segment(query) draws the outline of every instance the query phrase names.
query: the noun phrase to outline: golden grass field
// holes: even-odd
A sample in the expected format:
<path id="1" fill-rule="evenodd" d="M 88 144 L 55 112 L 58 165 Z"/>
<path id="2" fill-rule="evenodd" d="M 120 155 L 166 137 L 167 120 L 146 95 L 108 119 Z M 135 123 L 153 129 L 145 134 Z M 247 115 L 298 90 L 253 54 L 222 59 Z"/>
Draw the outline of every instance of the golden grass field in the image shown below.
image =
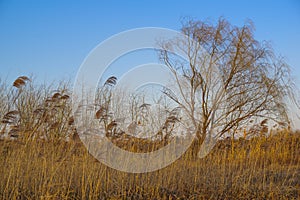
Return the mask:
<path id="1" fill-rule="evenodd" d="M 247 140 L 242 139 L 233 141 L 229 140 L 220 141 L 209 155 L 202 159 L 193 159 L 189 150 L 179 160 L 167 167 L 155 172 L 140 174 L 131 174 L 118 171 L 107 167 L 92 157 L 81 143 L 76 142 L 32 140 L 0 140 L 0 199 L 7 199 L 300 199 L 300 134 L 283 131 L 268 137 L 258 137 Z"/>

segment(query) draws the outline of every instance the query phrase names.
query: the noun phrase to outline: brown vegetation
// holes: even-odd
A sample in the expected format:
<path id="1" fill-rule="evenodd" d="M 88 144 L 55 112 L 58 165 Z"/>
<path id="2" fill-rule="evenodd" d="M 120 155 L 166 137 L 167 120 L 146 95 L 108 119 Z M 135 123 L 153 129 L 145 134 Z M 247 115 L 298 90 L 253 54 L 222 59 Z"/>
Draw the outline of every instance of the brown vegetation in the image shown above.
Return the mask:
<path id="1" fill-rule="evenodd" d="M 7 199 L 281 199 L 299 199 L 300 181 L 300 137 L 299 133 L 291 133 L 287 131 L 278 131 L 268 136 L 259 134 L 255 137 L 247 138 L 248 134 L 244 132 L 245 139 L 233 140 L 227 138 L 218 142 L 211 153 L 203 159 L 195 159 L 194 150 L 199 145 L 193 146 L 178 160 L 170 166 L 155 172 L 140 174 L 125 173 L 109 168 L 92 157 L 80 142 L 78 135 L 74 134 L 73 120 L 69 107 L 66 87 L 60 88 L 53 93 L 53 89 L 47 88 L 34 89 L 30 84 L 19 84 L 14 93 L 14 88 L 8 88 L 3 85 L 1 105 L 2 127 L 2 138 L 0 142 L 0 199 Z M 124 136 L 111 138 L 115 144 L 124 149 L 135 152 L 146 152 L 157 149 L 164 145 L 164 141 L 155 142 L 141 139 L 137 140 Z M 73 135 L 74 139 L 67 142 L 68 137 Z"/>
<path id="2" fill-rule="evenodd" d="M 84 146 L 79 143 L 59 141 L 53 142 L 42 140 L 32 140 L 28 142 L 20 140 L 0 140 L 0 147 L 0 199 L 7 199 L 298 199 L 300 187 L 300 137 L 299 133 L 281 132 L 267 138 L 254 138 L 250 140 L 241 139 L 233 141 L 228 138 L 219 142 L 208 156 L 203 159 L 193 160 L 189 151 L 173 164 L 156 172 L 141 174 L 134 174 L 124 173 L 107 167 L 93 158 L 87 151 Z"/>

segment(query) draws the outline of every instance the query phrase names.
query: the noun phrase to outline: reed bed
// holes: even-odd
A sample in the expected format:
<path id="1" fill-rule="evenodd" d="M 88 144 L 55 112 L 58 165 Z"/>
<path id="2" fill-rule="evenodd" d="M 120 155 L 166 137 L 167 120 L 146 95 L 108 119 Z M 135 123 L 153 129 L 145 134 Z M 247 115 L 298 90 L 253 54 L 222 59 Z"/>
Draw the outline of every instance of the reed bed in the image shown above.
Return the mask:
<path id="1" fill-rule="evenodd" d="M 1 169 L 0 178 L 0 198 L 5 199 L 298 199 L 300 187 L 300 134 L 283 132 L 268 138 L 254 138 L 250 140 L 234 140 L 234 150 L 232 150 L 232 141 L 226 140 L 220 141 L 209 155 L 202 159 L 194 159 L 188 152 L 174 163 L 163 169 L 154 172 L 141 174 L 131 174 L 118 171 L 107 167 L 92 157 L 81 143 L 60 141 L 54 142 L 40 140 L 32 140 L 28 142 L 15 140 L 1 140 L 0 145 L 0 165 Z"/>
<path id="2" fill-rule="evenodd" d="M 1 108 L 0 112 L 2 121 L 1 128 L 0 151 L 0 199 L 300 199 L 300 133 L 287 130 L 274 130 L 271 135 L 257 135 L 247 139 L 247 132 L 240 139 L 226 138 L 219 141 L 207 157 L 201 159 L 194 157 L 193 145 L 177 161 L 167 167 L 154 172 L 138 174 L 126 173 L 109 168 L 91 156 L 83 144 L 74 135 L 74 128 L 69 103 L 68 86 L 61 84 L 61 88 L 55 89 L 47 87 L 40 87 L 36 90 L 32 83 L 25 84 L 31 79 L 21 78 L 10 87 L 0 82 L 1 91 L 0 100 Z M 152 142 L 145 140 L 134 140 L 130 139 L 114 141 L 117 146 L 132 152 L 146 152 L 157 149 L 164 145 L 160 142 Z"/>

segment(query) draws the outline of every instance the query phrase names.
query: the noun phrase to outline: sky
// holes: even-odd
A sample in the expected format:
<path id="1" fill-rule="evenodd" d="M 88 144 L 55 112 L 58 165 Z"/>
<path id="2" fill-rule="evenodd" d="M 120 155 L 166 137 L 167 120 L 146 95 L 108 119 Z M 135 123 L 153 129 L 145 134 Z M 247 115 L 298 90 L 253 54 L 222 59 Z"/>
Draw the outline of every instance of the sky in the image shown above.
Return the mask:
<path id="1" fill-rule="evenodd" d="M 255 38 L 260 41 L 266 40 L 270 41 L 276 53 L 284 57 L 292 69 L 292 75 L 300 87 L 300 57 L 299 53 L 300 41 L 300 1 L 296 0 L 275 1 L 271 0 L 255 0 L 249 1 L 235 0 L 204 0 L 187 0 L 183 1 L 167 0 L 148 0 L 124 1 L 108 0 L 88 1 L 28 0 L 24 1 L 6 0 L 0 0 L 0 79 L 11 82 L 20 75 L 32 76 L 39 82 L 49 82 L 74 79 L 80 66 L 88 54 L 101 42 L 115 34 L 134 28 L 149 27 L 159 27 L 180 30 L 181 26 L 180 20 L 185 17 L 189 17 L 199 20 L 210 20 L 215 21 L 222 16 L 234 25 L 241 26 L 250 18 L 256 27 Z"/>

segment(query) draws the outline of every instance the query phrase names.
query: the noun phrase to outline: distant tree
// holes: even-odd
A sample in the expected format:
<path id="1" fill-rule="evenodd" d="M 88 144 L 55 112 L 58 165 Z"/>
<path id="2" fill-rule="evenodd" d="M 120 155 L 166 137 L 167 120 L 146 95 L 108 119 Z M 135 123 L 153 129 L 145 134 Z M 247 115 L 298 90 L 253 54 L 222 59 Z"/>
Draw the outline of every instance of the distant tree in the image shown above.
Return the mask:
<path id="1" fill-rule="evenodd" d="M 186 112 L 196 129 L 196 133 L 195 146 L 199 147 L 206 139 L 218 138 L 231 131 L 233 134 L 237 128 L 246 127 L 250 120 L 264 119 L 278 123 L 284 123 L 287 125 L 289 121 L 287 110 L 286 99 L 293 98 L 293 94 L 294 84 L 290 77 L 290 68 L 284 60 L 280 57 L 276 56 L 270 45 L 266 41 L 260 42 L 254 38 L 254 28 L 251 22 L 246 23 L 243 27 L 232 26 L 227 20 L 220 18 L 216 24 L 212 24 L 208 22 L 191 20 L 184 21 L 181 31 L 186 37 L 185 39 L 177 38 L 167 41 L 161 43 L 160 59 L 169 67 L 175 78 L 177 90 L 177 95 L 167 88 L 164 92 L 166 95 L 178 103 L 181 108 Z M 174 50 L 183 52 L 189 60 L 184 60 L 171 53 Z"/>

